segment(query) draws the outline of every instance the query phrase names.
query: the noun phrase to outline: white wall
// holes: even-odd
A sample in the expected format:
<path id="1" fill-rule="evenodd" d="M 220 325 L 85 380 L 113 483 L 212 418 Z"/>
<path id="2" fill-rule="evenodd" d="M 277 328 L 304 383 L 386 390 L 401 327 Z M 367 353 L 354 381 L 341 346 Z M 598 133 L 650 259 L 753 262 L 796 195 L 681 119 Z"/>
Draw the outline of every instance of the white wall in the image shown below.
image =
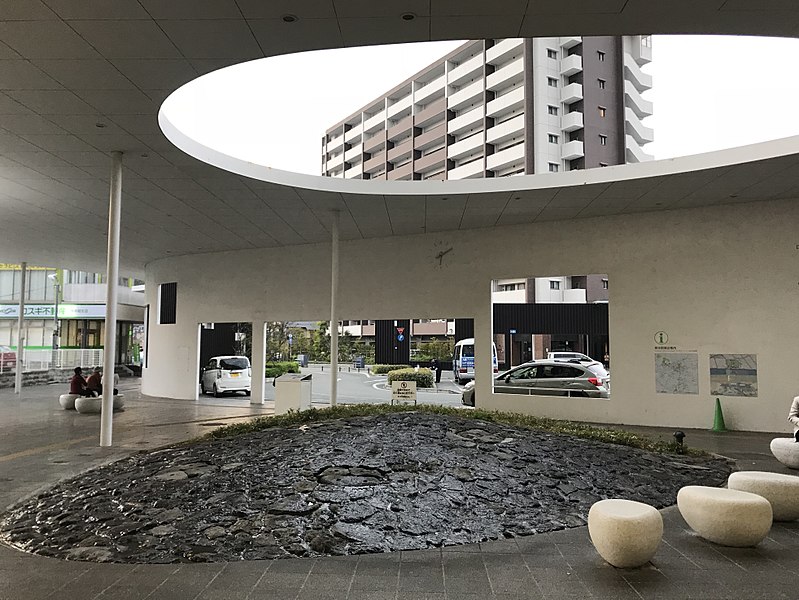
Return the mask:
<path id="1" fill-rule="evenodd" d="M 727 427 L 742 430 L 789 431 L 786 418 L 791 398 L 797 394 L 795 357 L 799 354 L 799 255 L 795 225 L 799 220 L 799 202 L 779 201 L 587 219 L 460 232 L 342 242 L 339 314 L 389 319 L 407 313 L 423 319 L 445 314 L 475 318 L 478 356 L 488 356 L 491 333 L 491 280 L 526 275 L 543 277 L 553 273 L 607 273 L 613 282 L 610 321 L 613 391 L 610 401 L 490 394 L 490 360 L 478 361 L 478 404 L 482 407 L 526 412 L 560 418 L 617 423 L 708 428 L 712 425 L 715 397 L 710 395 L 708 355 L 715 352 L 757 354 L 759 398 L 721 398 Z M 148 265 L 146 279 L 148 301 L 151 305 L 149 364 L 144 371 L 143 390 L 146 394 L 180 398 L 196 397 L 197 323 L 213 321 L 283 320 L 325 320 L 329 318 L 329 244 L 167 258 Z M 654 393 L 654 333 L 667 330 L 671 346 L 699 352 L 700 395 L 667 395 Z M 157 283 L 178 281 L 177 325 L 155 325 Z M 442 241 L 454 248 L 439 268 L 435 243 Z M 562 244 L 563 239 L 581 240 L 578 246 Z M 409 265 L 404 273 L 398 264 Z"/>

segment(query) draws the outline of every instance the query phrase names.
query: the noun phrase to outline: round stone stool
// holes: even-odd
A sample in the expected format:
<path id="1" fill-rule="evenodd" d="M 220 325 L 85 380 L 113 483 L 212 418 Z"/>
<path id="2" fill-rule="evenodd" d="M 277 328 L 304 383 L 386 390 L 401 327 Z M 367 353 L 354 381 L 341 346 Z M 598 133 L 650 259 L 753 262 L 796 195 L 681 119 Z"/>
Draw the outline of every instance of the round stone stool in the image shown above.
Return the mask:
<path id="1" fill-rule="evenodd" d="M 762 496 L 771 504 L 774 521 L 793 521 L 799 519 L 799 477 L 778 473 L 754 471 L 739 471 L 731 474 L 728 480 L 728 488 L 752 493 Z"/>
<path id="2" fill-rule="evenodd" d="M 118 394 L 113 396 L 113 410 L 121 410 L 124 406 L 125 400 L 125 396 L 122 394 Z"/>
<path id="3" fill-rule="evenodd" d="M 591 540 L 597 551 L 604 560 L 615 567 L 625 568 L 637 567 L 648 563 L 654 555 L 660 543 L 663 531 L 663 521 L 659 512 L 652 506 L 639 502 L 621 499 L 607 499 L 594 503 L 588 513 L 588 529 Z"/>
<path id="4" fill-rule="evenodd" d="M 678 491 L 677 502 L 679 511 L 687 523 L 698 535 L 707 540 L 725 546 L 740 547 L 755 546 L 765 538 L 771 528 L 772 520 L 771 504 L 763 497 L 749 492 L 729 489 L 700 486 L 685 486 Z"/>
<path id="5" fill-rule="evenodd" d="M 75 400 L 75 408 L 79 414 L 95 414 L 101 412 L 102 404 L 102 397 L 80 397 Z"/>
<path id="6" fill-rule="evenodd" d="M 794 469 L 799 469 L 799 445 L 794 438 L 774 438 L 770 444 L 770 449 L 772 453 L 779 462 L 788 467 Z"/>
<path id="7" fill-rule="evenodd" d="M 64 410 L 75 410 L 75 403 L 76 399 L 80 397 L 78 394 L 62 394 L 59 398 L 59 403 Z"/>

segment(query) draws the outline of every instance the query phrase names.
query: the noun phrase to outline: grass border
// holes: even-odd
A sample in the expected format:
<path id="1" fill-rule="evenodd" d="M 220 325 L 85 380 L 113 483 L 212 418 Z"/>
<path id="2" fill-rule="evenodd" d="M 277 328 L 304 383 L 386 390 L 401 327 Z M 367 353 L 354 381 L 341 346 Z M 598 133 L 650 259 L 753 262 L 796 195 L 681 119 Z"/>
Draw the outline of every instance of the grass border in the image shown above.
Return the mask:
<path id="1" fill-rule="evenodd" d="M 699 449 L 685 448 L 674 442 L 654 441 L 638 434 L 610 427 L 602 427 L 578 422 L 480 409 L 471 410 L 435 405 L 415 405 L 358 404 L 306 410 L 300 412 L 290 411 L 283 415 L 258 417 L 250 421 L 228 425 L 214 430 L 188 443 L 240 436 L 271 428 L 289 428 L 345 418 L 373 416 L 396 413 L 415 412 L 458 417 L 513 426 L 520 428 L 568 435 L 579 438 L 626 446 L 663 454 L 676 454 L 707 457 L 712 455 Z"/>

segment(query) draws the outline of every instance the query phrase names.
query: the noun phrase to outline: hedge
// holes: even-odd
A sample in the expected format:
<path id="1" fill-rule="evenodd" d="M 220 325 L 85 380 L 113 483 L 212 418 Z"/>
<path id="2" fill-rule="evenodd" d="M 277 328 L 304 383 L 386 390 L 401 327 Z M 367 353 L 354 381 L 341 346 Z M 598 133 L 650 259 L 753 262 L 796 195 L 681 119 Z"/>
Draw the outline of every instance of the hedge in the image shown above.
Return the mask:
<path id="1" fill-rule="evenodd" d="M 300 373 L 299 363 L 292 361 L 285 361 L 283 362 L 272 362 L 266 364 L 265 373 L 266 378 L 278 377 L 286 373 Z"/>
<path id="2" fill-rule="evenodd" d="M 388 383 L 395 381 L 415 381 L 418 388 L 430 388 L 434 387 L 434 376 L 432 370 L 425 368 L 421 368 L 417 370 L 413 368 L 406 368 L 404 369 L 392 370 L 387 377 Z"/>
<path id="3" fill-rule="evenodd" d="M 371 367 L 371 372 L 374 374 L 385 374 L 395 370 L 402 369 L 406 369 L 410 368 L 410 365 L 396 365 L 376 364 Z"/>

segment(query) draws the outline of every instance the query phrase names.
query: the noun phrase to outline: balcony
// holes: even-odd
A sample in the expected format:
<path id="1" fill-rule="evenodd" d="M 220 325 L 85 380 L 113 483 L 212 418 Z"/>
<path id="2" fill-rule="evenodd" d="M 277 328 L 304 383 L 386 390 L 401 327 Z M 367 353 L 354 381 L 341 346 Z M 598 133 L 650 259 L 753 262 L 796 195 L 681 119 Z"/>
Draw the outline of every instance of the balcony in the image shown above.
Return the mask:
<path id="1" fill-rule="evenodd" d="M 625 54 L 623 61 L 625 78 L 633 83 L 634 87 L 641 93 L 652 88 L 653 81 L 651 75 L 644 73 L 640 67 L 629 54 Z"/>
<path id="2" fill-rule="evenodd" d="M 470 79 L 477 78 L 482 78 L 483 62 L 483 55 L 480 53 L 475 56 L 467 60 L 456 67 L 450 70 L 447 77 L 449 85 L 461 85 Z"/>
<path id="3" fill-rule="evenodd" d="M 421 134 L 414 139 L 414 147 L 418 150 L 423 150 L 431 146 L 444 143 L 446 134 L 446 123 L 441 123 L 441 124 Z"/>
<path id="4" fill-rule="evenodd" d="M 365 133 L 370 133 L 376 130 L 384 125 L 385 121 L 385 111 L 382 111 L 369 118 L 364 121 L 363 129 Z"/>
<path id="5" fill-rule="evenodd" d="M 385 131 L 378 131 L 375 135 L 363 141 L 363 151 L 370 154 L 381 148 L 383 148 L 385 144 Z"/>
<path id="6" fill-rule="evenodd" d="M 447 158 L 455 160 L 473 153 L 484 145 L 484 136 L 482 132 L 480 132 L 450 145 L 447 150 Z"/>
<path id="7" fill-rule="evenodd" d="M 631 108 L 638 118 L 641 119 L 652 115 L 653 111 L 653 107 L 652 103 L 644 99 L 635 87 L 630 81 L 625 81 L 624 84 L 625 102 L 625 106 Z"/>
<path id="8" fill-rule="evenodd" d="M 638 64 L 642 66 L 651 62 L 652 58 L 652 51 L 651 47 L 643 45 L 639 43 L 633 43 L 631 50 L 631 54 L 634 59 Z"/>
<path id="9" fill-rule="evenodd" d="M 582 43 L 582 36 L 565 36 L 560 38 L 560 46 L 565 49 L 569 49 Z"/>
<path id="10" fill-rule="evenodd" d="M 414 120 L 413 122 L 416 127 L 424 127 L 433 122 L 444 118 L 446 110 L 446 99 L 442 98 L 429 104 L 423 109 L 417 112 L 414 116 Z"/>
<path id="11" fill-rule="evenodd" d="M 478 127 L 482 128 L 485 114 L 485 105 L 480 105 L 451 120 L 447 124 L 447 132 L 453 135 L 466 131 L 471 128 Z"/>
<path id="12" fill-rule="evenodd" d="M 414 93 L 414 102 L 417 104 L 422 103 L 433 95 L 439 95 L 443 97 L 446 79 L 444 74 L 439 77 L 422 86 L 417 88 Z"/>
<path id="13" fill-rule="evenodd" d="M 413 162 L 409 162 L 399 167 L 397 167 L 387 173 L 387 180 L 408 180 L 412 178 L 413 170 Z"/>
<path id="14" fill-rule="evenodd" d="M 654 141 L 654 130 L 643 125 L 632 109 L 628 108 L 625 108 L 625 132 L 633 137 L 640 146 Z"/>
<path id="15" fill-rule="evenodd" d="M 632 136 L 626 134 L 625 138 L 626 152 L 626 163 L 634 163 L 645 162 L 653 160 L 653 156 L 646 153 L 640 146 Z"/>
<path id="16" fill-rule="evenodd" d="M 416 322 L 412 322 L 412 335 L 424 335 L 443 336 L 447 335 L 447 321 L 442 321 L 440 322 L 428 322 L 424 323 Z"/>
<path id="17" fill-rule="evenodd" d="M 350 162 L 357 158 L 361 157 L 362 153 L 362 145 L 359 143 L 344 153 L 344 161 Z"/>
<path id="18" fill-rule="evenodd" d="M 514 137 L 524 137 L 524 115 L 522 114 L 500 124 L 490 128 L 486 132 L 486 142 L 490 144 L 498 144 L 513 138 Z"/>
<path id="19" fill-rule="evenodd" d="M 424 173 L 438 169 L 442 167 L 446 158 L 446 150 L 444 147 L 429 154 L 422 156 L 414 161 L 414 170 L 418 173 Z"/>
<path id="20" fill-rule="evenodd" d="M 410 116 L 403 118 L 399 123 L 390 127 L 387 132 L 387 138 L 389 141 L 393 141 L 404 136 L 408 135 L 412 128 L 413 124 L 413 118 Z"/>
<path id="21" fill-rule="evenodd" d="M 366 173 L 371 173 L 379 170 L 385 167 L 385 160 L 386 158 L 385 153 L 381 152 L 378 155 L 374 156 L 363 163 L 363 171 Z"/>
<path id="22" fill-rule="evenodd" d="M 578 111 L 574 111 L 561 116 L 561 129 L 565 132 L 570 132 L 582 128 L 584 125 L 583 113 Z"/>
<path id="23" fill-rule="evenodd" d="M 342 147 L 344 142 L 344 135 L 340 135 L 335 138 L 327 142 L 327 151 L 332 152 Z"/>
<path id="24" fill-rule="evenodd" d="M 408 137 L 408 139 L 387 151 L 387 160 L 392 163 L 399 162 L 406 158 L 410 158 L 413 147 L 413 139 Z"/>
<path id="25" fill-rule="evenodd" d="M 567 56 L 561 61 L 560 70 L 560 74 L 564 76 L 570 76 L 583 70 L 582 61 L 582 56 L 574 53 L 573 55 Z"/>
<path id="26" fill-rule="evenodd" d="M 512 91 L 502 95 L 487 103 L 486 108 L 486 112 L 487 116 L 492 117 L 509 113 L 515 110 L 523 108 L 525 99 L 524 88 L 520 86 Z"/>
<path id="27" fill-rule="evenodd" d="M 523 48 L 523 40 L 516 38 L 509 38 L 503 40 L 486 50 L 486 62 L 492 64 L 500 64 L 506 61 L 507 59 L 515 54 L 521 55 Z"/>
<path id="28" fill-rule="evenodd" d="M 583 99 L 583 88 L 581 84 L 576 83 L 572 83 L 563 87 L 561 91 L 561 101 L 565 104 L 570 104 Z"/>
<path id="29" fill-rule="evenodd" d="M 492 91 L 503 87 L 507 87 L 513 84 L 524 80 L 524 63 L 523 56 L 505 65 L 486 77 L 486 88 Z"/>
<path id="30" fill-rule="evenodd" d="M 563 144 L 561 148 L 561 158 L 564 160 L 572 160 L 584 157 L 584 145 L 582 141 L 574 140 Z"/>
<path id="31" fill-rule="evenodd" d="M 412 102 L 412 98 L 411 94 L 409 94 L 389 105 L 386 110 L 386 117 L 390 119 L 401 113 L 406 110 L 410 110 Z"/>
<path id="32" fill-rule="evenodd" d="M 486 161 L 486 168 L 493 171 L 505 168 L 524 160 L 524 155 L 525 145 L 521 143 L 487 156 Z"/>
<path id="33" fill-rule="evenodd" d="M 106 300 L 107 286 L 105 284 L 72 283 L 74 284 L 65 284 L 63 290 L 63 302 L 68 303 L 100 303 L 105 304 Z M 146 305 L 144 292 L 134 292 L 131 288 L 118 286 L 117 291 L 117 303 L 141 307 Z"/>
<path id="34" fill-rule="evenodd" d="M 343 165 L 344 159 L 343 153 L 336 156 L 332 157 L 326 161 L 326 168 L 328 171 L 333 170 Z"/>
<path id="35" fill-rule="evenodd" d="M 362 178 L 363 172 L 363 163 L 359 163 L 351 168 L 345 170 L 344 175 L 344 179 L 353 179 Z"/>
<path id="36" fill-rule="evenodd" d="M 354 142 L 360 140 L 363 130 L 362 122 L 350 129 L 344 134 L 344 141 L 349 143 Z"/>
<path id="37" fill-rule="evenodd" d="M 484 81 L 481 79 L 464 87 L 453 94 L 451 94 L 447 100 L 448 108 L 455 111 L 466 107 L 470 104 L 478 101 L 482 101 L 484 97 Z"/>
<path id="38" fill-rule="evenodd" d="M 452 180 L 460 179 L 477 178 L 482 177 L 484 173 L 483 158 L 481 157 L 469 163 L 460 166 L 447 172 L 447 179 Z"/>

